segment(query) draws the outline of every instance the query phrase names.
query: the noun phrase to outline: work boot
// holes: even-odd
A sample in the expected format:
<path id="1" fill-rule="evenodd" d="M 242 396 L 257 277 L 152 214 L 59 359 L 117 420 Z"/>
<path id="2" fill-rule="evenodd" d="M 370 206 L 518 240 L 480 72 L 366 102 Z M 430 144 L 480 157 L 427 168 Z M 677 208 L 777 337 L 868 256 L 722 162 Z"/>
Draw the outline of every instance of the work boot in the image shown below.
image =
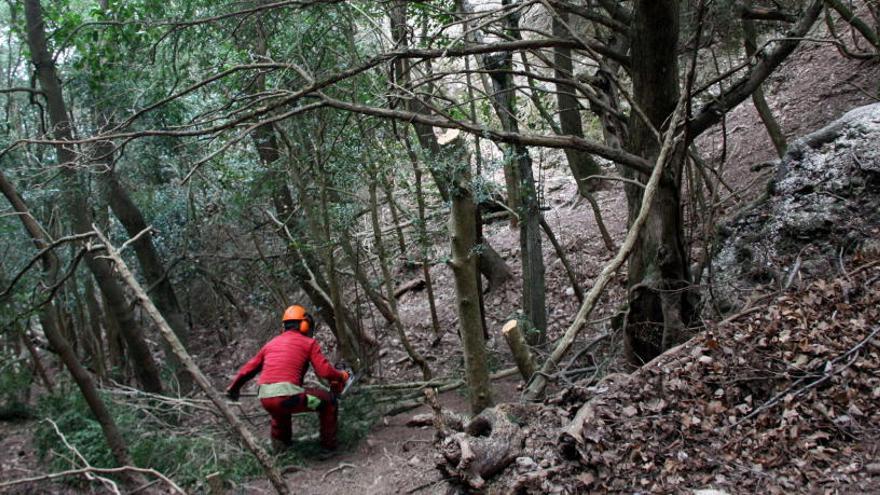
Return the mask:
<path id="1" fill-rule="evenodd" d="M 322 446 L 319 450 L 315 457 L 317 460 L 322 461 L 328 460 L 336 456 L 339 452 L 335 449 L 330 449 Z"/>
<path id="2" fill-rule="evenodd" d="M 280 454 L 286 451 L 289 447 L 289 445 L 278 439 L 272 438 L 271 443 L 272 448 L 275 454 Z"/>

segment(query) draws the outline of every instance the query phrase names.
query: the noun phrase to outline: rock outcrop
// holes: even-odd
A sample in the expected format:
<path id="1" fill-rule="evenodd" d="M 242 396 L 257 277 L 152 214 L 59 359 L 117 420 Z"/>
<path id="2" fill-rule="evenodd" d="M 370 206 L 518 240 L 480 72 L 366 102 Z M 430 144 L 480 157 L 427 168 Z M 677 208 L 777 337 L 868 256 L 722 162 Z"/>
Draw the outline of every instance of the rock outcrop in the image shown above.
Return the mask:
<path id="1" fill-rule="evenodd" d="M 712 284 L 715 306 L 724 312 L 740 307 L 748 290 L 762 284 L 773 284 L 783 288 L 797 283 L 802 275 L 817 275 L 839 270 L 842 256 L 860 249 L 877 250 L 880 244 L 880 103 L 854 109 L 833 123 L 792 143 L 785 157 L 778 162 L 776 177 L 769 185 L 767 196 L 720 227 L 720 241 L 714 255 L 712 268 L 704 282 Z"/>

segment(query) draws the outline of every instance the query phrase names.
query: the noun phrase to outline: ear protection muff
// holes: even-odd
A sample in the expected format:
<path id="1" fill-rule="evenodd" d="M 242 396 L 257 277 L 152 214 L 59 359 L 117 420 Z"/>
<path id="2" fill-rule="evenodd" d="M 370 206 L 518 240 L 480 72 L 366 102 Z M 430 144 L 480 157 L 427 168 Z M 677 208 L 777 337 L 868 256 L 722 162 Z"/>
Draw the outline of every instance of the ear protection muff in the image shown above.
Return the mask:
<path id="1" fill-rule="evenodd" d="M 310 314 L 306 314 L 304 319 L 300 320 L 298 329 L 300 333 L 306 334 L 307 333 L 315 328 L 314 319 Z"/>

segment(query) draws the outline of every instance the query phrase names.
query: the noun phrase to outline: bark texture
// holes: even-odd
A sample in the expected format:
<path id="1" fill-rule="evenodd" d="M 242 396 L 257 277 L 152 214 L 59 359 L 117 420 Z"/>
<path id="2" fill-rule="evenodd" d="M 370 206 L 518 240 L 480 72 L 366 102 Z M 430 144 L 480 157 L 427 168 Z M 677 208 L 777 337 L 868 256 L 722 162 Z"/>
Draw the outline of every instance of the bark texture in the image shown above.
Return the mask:
<path id="1" fill-rule="evenodd" d="M 785 154 L 787 147 L 785 136 L 779 124 L 775 118 L 764 96 L 763 88 L 760 84 L 754 91 L 752 95 L 752 100 L 759 115 L 767 130 L 778 156 L 782 158 Z M 743 16 L 742 24 L 744 45 L 747 57 L 751 58 L 757 56 L 757 32 L 753 21 Z M 747 0 L 743 2 L 743 8 L 747 10 L 751 7 L 751 1 Z"/>
<path id="2" fill-rule="evenodd" d="M 631 362 L 637 364 L 648 361 L 684 337 L 695 316 L 695 304 L 685 246 L 685 238 L 680 193 L 682 162 L 679 151 L 675 152 L 661 179 L 642 232 L 636 242 L 628 264 L 629 312 L 625 329 L 625 350 Z M 662 129 L 674 111 L 679 95 L 679 79 L 676 53 L 679 33 L 679 3 L 675 0 L 639 0 L 634 3 L 632 50 L 633 101 L 643 110 L 653 129 L 640 119 L 632 119 L 627 147 L 630 152 L 653 161 L 659 156 L 660 144 L 655 137 L 654 129 Z M 631 225 L 641 208 L 642 189 L 628 182 L 625 186 Z M 645 184 L 647 175 L 629 173 L 629 177 Z"/>
<path id="3" fill-rule="evenodd" d="M 521 326 L 517 320 L 510 320 L 502 327 L 501 332 L 507 343 L 510 348 L 518 369 L 525 382 L 528 383 L 537 368 L 534 358 L 529 348 L 522 330 Z"/>
<path id="4" fill-rule="evenodd" d="M 573 85 L 562 82 L 562 80 L 573 80 L 573 68 L 572 53 L 570 48 L 560 46 L 553 49 L 554 76 L 561 81 L 556 82 L 556 90 L 560 127 L 562 134 L 572 135 L 583 138 L 584 136 L 579 103 Z M 586 198 L 599 182 L 584 181 L 586 177 L 602 174 L 601 168 L 590 154 L 579 150 L 566 149 L 565 153 L 569 166 L 578 186 L 579 193 Z M 570 38 L 571 35 L 563 23 L 567 23 L 568 13 L 557 11 L 553 15 L 552 26 L 553 36 L 560 38 Z"/>
<path id="5" fill-rule="evenodd" d="M 541 215 L 531 160 L 527 147 L 520 145 L 511 145 L 505 148 L 505 162 L 513 165 L 514 171 L 508 174 L 508 201 L 519 215 L 520 243 L 522 267 L 522 296 L 524 314 L 537 331 L 528 333 L 530 343 L 536 344 L 544 341 L 547 324 L 545 292 L 545 269 L 543 259 L 541 231 L 540 223 Z M 492 103 L 505 132 L 519 133 L 519 127 L 516 117 L 515 89 L 512 76 L 509 72 L 512 68 L 512 55 L 507 53 L 483 57 L 484 65 L 490 72 L 493 85 Z M 508 29 L 514 31 L 518 26 L 518 19 L 508 19 Z"/>
<path id="6" fill-rule="evenodd" d="M 471 178 L 468 158 L 465 153 L 461 153 L 462 164 L 451 191 L 451 213 L 449 226 L 451 238 L 451 259 L 450 263 L 454 276 L 460 327 L 471 410 L 475 414 L 490 406 L 492 402 L 487 364 L 478 279 L 478 273 L 475 215 L 477 208 L 470 187 Z"/>

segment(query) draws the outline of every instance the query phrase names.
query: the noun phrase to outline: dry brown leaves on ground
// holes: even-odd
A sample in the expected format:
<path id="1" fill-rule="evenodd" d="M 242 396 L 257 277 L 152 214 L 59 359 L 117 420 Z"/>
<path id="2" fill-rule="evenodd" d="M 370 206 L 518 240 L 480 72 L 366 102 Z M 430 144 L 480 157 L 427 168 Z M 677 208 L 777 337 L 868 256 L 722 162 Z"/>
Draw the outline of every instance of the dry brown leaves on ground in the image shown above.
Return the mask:
<path id="1" fill-rule="evenodd" d="M 764 310 L 710 329 L 685 345 L 655 360 L 618 384 L 600 384 L 561 438 L 561 455 L 570 461 L 555 460 L 561 470 L 549 472 L 542 485 L 518 486 L 519 490 L 659 492 L 675 492 L 688 488 L 718 488 L 734 493 L 850 492 L 880 492 L 880 466 L 877 453 L 880 424 L 880 268 L 876 264 L 830 281 L 816 281 L 804 290 L 784 294 Z M 546 437 L 543 450 L 558 438 Z"/>

